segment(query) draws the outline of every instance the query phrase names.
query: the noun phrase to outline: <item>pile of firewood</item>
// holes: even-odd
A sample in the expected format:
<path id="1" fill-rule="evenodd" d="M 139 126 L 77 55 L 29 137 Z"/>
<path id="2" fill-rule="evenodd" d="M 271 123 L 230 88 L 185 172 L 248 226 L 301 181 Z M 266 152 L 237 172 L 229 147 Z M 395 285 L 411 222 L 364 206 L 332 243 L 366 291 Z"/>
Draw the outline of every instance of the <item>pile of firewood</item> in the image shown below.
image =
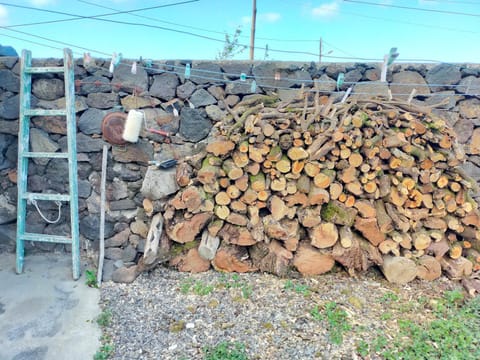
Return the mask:
<path id="1" fill-rule="evenodd" d="M 218 139 L 207 146 L 205 153 L 183 161 L 177 168 L 177 182 L 182 188 L 168 203 L 164 216 L 166 235 L 176 243 L 189 243 L 201 238 L 199 245 L 192 248 L 188 255 L 175 259 L 174 263 L 191 271 L 195 266 L 187 262 L 198 260 L 207 268 L 211 265 L 222 271 L 265 271 L 284 276 L 294 269 L 304 274 L 320 274 L 331 270 L 336 261 L 353 274 L 377 264 L 390 282 L 405 283 L 417 277 L 429 280 L 438 278 L 443 272 L 452 278 L 463 278 L 480 268 L 480 217 L 476 202 L 469 195 L 478 186 L 457 167 L 466 159 L 462 149 L 456 142 L 453 130 L 441 119 L 432 114 L 431 109 L 395 101 L 361 100 L 334 104 L 332 99 L 318 94 L 300 92 L 299 98 L 287 103 L 266 95 L 247 96 L 232 109 L 225 105 L 230 117 L 217 125 Z"/>

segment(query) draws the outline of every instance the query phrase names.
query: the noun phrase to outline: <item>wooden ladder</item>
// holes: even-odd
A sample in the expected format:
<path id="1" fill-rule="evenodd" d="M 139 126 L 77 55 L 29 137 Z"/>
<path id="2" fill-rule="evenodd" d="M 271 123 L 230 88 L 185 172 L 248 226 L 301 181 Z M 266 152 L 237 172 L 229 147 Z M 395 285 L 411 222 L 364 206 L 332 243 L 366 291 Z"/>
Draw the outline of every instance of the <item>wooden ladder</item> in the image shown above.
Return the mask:
<path id="1" fill-rule="evenodd" d="M 24 262 L 24 241 L 31 241 L 70 244 L 71 246 L 73 277 L 76 281 L 80 276 L 80 258 L 79 235 L 78 202 L 77 167 L 76 133 L 75 98 L 74 67 L 71 49 L 64 49 L 64 57 L 63 66 L 53 67 L 32 67 L 32 61 L 31 52 L 26 50 L 22 51 L 21 66 L 20 112 L 19 119 L 18 154 L 18 194 L 16 248 L 16 273 L 22 273 Z M 28 178 L 28 162 L 29 158 L 45 158 L 68 159 L 68 172 L 69 192 L 65 194 L 35 193 L 27 190 Z M 37 201 L 56 201 L 61 210 L 61 202 L 69 202 L 70 212 L 70 224 L 71 232 L 70 236 L 51 235 L 26 232 L 26 216 L 27 204 L 34 204 L 42 217 L 44 217 L 37 206 Z M 64 116 L 66 120 L 67 134 L 67 152 L 33 152 L 29 150 L 30 134 L 30 118 L 34 116 Z M 65 88 L 65 108 L 52 110 L 40 109 L 31 109 L 32 74 L 63 73 Z M 57 174 L 62 177 L 65 174 Z"/>

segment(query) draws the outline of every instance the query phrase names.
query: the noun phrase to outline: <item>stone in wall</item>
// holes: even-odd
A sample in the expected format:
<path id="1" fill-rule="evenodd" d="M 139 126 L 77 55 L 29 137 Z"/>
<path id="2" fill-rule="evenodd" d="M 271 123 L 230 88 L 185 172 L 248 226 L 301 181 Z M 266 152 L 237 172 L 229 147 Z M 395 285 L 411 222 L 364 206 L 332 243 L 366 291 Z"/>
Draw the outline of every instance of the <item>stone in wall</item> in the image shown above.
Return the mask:
<path id="1" fill-rule="evenodd" d="M 195 91 L 196 87 L 194 83 L 190 81 L 186 81 L 185 83 L 177 87 L 176 92 L 178 97 L 183 100 L 190 97 L 193 92 Z"/>
<path id="2" fill-rule="evenodd" d="M 196 108 L 199 107 L 203 107 L 209 105 L 215 104 L 217 101 L 210 93 L 203 89 L 198 89 L 193 93 L 189 99 L 189 100 Z"/>
<path id="3" fill-rule="evenodd" d="M 131 74 L 131 66 L 126 64 L 121 64 L 116 67 L 115 68 L 113 76 L 112 84 L 114 91 L 123 91 L 127 93 L 132 94 L 134 89 L 138 94 L 144 92 L 148 90 L 148 75 L 146 70 L 142 67 L 137 67 L 137 74 Z"/>
<path id="4" fill-rule="evenodd" d="M 168 101 L 174 98 L 176 93 L 176 89 L 179 84 L 179 80 L 176 74 L 169 73 L 165 73 L 153 76 L 154 80 L 149 90 L 149 94 L 154 97 L 156 97 L 165 101 Z"/>
<path id="5" fill-rule="evenodd" d="M 12 222 L 16 220 L 16 206 L 9 204 L 7 199 L 4 195 L 0 195 L 0 225 Z"/>
<path id="6" fill-rule="evenodd" d="M 102 130 L 102 123 L 103 119 L 107 112 L 94 108 L 92 108 L 85 111 L 80 117 L 77 123 L 79 130 L 83 133 L 87 135 L 97 134 L 101 134 Z"/>
<path id="7" fill-rule="evenodd" d="M 12 92 L 14 93 L 18 93 L 20 89 L 20 81 L 19 77 L 8 70 L 0 70 L 0 88 L 6 91 Z"/>
<path id="8" fill-rule="evenodd" d="M 426 75 L 426 81 L 429 85 L 432 92 L 438 92 L 444 90 L 449 90 L 453 88 L 447 85 L 455 85 L 460 81 L 461 77 L 461 73 L 459 67 L 455 65 L 451 64 L 439 64 L 433 68 L 428 71 Z"/>
<path id="9" fill-rule="evenodd" d="M 126 163 L 133 163 L 131 162 L 147 165 L 149 161 L 153 158 L 153 147 L 148 141 L 141 139 L 136 143 L 128 143 L 124 148 L 118 147 L 113 147 L 112 149 L 113 159 L 116 161 Z"/>
<path id="10" fill-rule="evenodd" d="M 119 103 L 119 98 L 117 94 L 115 93 L 90 93 L 87 97 L 87 103 L 89 107 L 100 109 L 108 109 L 117 106 Z"/>
<path id="11" fill-rule="evenodd" d="M 80 220 L 80 224 L 79 226 L 81 234 L 90 240 L 94 241 L 99 239 L 100 217 L 96 214 L 91 214 L 84 217 Z M 106 239 L 113 236 L 114 232 L 112 223 L 106 220 L 105 225 L 104 235 Z"/>
<path id="12" fill-rule="evenodd" d="M 201 62 L 191 67 L 191 73 L 190 80 L 194 83 L 199 85 L 211 83 L 211 78 L 220 78 L 222 77 L 218 74 L 222 72 L 220 65 L 210 62 Z"/>
<path id="13" fill-rule="evenodd" d="M 30 131 L 30 141 L 31 151 L 36 152 L 56 152 L 60 148 L 58 144 L 51 139 L 46 132 L 33 127 Z M 45 165 L 49 163 L 50 159 L 48 158 L 34 158 L 33 160 L 36 164 L 41 165 Z"/>
<path id="14" fill-rule="evenodd" d="M 0 170 L 7 169 L 15 166 L 15 164 L 10 161 L 6 155 L 8 150 L 13 143 L 17 141 L 17 139 L 12 135 L 4 134 L 0 133 Z"/>
<path id="15" fill-rule="evenodd" d="M 36 96 L 38 99 L 45 100 L 54 100 L 64 96 L 65 92 L 65 88 L 64 81 L 60 79 L 55 78 L 49 79 L 44 78 L 40 78 L 32 81 L 32 94 Z"/>
<path id="16" fill-rule="evenodd" d="M 254 76 L 263 79 L 258 81 L 259 85 L 263 85 L 271 88 L 275 88 L 279 87 L 283 88 L 296 87 L 300 87 L 304 83 L 311 83 L 312 79 L 309 72 L 296 66 L 289 66 L 278 63 L 266 62 L 255 66 L 252 71 Z"/>
<path id="17" fill-rule="evenodd" d="M 176 172 L 175 168 L 166 170 L 161 170 L 154 167 L 149 167 L 143 181 L 142 187 L 140 191 L 145 198 L 152 200 L 156 200 L 163 199 L 169 195 L 175 193 L 178 189 L 178 184 L 176 183 L 175 176 Z"/>
<path id="18" fill-rule="evenodd" d="M 193 142 L 197 142 L 207 137 L 212 127 L 212 123 L 206 118 L 202 114 L 199 110 L 186 107 L 184 107 L 181 112 L 180 117 L 180 124 L 179 133 L 188 141 Z"/>
<path id="19" fill-rule="evenodd" d="M 404 71 L 393 74 L 392 83 L 390 87 L 393 97 L 398 99 L 407 100 L 414 89 L 415 89 L 417 95 L 427 95 L 431 93 L 429 88 L 423 77 L 417 72 L 413 71 Z"/>
<path id="20" fill-rule="evenodd" d="M 19 103 L 20 105 L 19 95 L 16 95 L 9 97 L 0 102 L 0 118 L 2 118 L 6 120 L 14 120 L 18 119 L 19 115 Z"/>
<path id="21" fill-rule="evenodd" d="M 112 91 L 112 87 L 110 81 L 107 77 L 94 75 L 95 76 L 88 76 L 83 78 L 80 88 L 80 94 L 85 95 L 92 93 L 107 93 Z"/>

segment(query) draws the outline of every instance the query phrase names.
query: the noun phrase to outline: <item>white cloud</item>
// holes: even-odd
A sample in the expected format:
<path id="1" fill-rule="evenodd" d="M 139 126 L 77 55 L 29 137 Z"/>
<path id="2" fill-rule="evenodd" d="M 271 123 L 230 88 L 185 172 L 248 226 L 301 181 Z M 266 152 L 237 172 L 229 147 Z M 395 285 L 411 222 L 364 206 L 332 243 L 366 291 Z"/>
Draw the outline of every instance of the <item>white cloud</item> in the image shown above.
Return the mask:
<path id="1" fill-rule="evenodd" d="M 43 7 L 41 6 L 46 6 L 52 4 L 53 4 L 57 1 L 55 0 L 31 0 L 31 4 L 34 6 Z"/>
<path id="2" fill-rule="evenodd" d="M 243 16 L 241 19 L 241 23 L 244 25 L 246 25 L 251 23 L 251 17 L 249 16 Z"/>
<path id="3" fill-rule="evenodd" d="M 0 5 L 0 25 L 3 26 L 7 24 L 8 15 L 8 11 L 6 7 L 2 5 Z"/>
<path id="4" fill-rule="evenodd" d="M 279 21 L 281 19 L 281 15 L 279 13 L 275 13 L 271 12 L 269 13 L 263 13 L 258 15 L 259 20 L 267 22 L 272 23 Z"/>
<path id="5" fill-rule="evenodd" d="M 337 14 L 339 6 L 337 1 L 333 1 L 328 3 L 324 3 L 319 6 L 312 9 L 312 15 L 316 17 L 331 17 Z"/>
<path id="6" fill-rule="evenodd" d="M 272 12 L 270 13 L 263 13 L 257 14 L 256 18 L 257 22 L 271 23 L 275 23 L 281 19 L 281 14 Z M 241 18 L 241 22 L 243 25 L 247 25 L 251 24 L 251 16 L 244 16 Z"/>

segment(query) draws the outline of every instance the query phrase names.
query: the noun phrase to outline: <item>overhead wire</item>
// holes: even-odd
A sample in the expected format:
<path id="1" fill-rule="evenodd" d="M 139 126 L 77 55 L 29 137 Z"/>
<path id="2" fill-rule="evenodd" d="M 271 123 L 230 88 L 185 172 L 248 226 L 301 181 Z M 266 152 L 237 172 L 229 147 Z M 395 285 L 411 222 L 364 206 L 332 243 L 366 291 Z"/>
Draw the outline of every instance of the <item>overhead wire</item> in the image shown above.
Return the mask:
<path id="1" fill-rule="evenodd" d="M 99 16 L 105 16 L 108 14 L 103 14 L 91 16 L 82 16 L 68 13 L 60 12 L 63 15 L 78 17 L 81 19 L 91 19 L 132 25 L 152 27 L 166 30 L 179 32 L 212 40 L 223 43 L 225 41 L 189 32 L 185 32 L 173 29 L 144 24 L 131 23 L 127 22 L 95 18 Z M 13 26 L 0 26 L 2 28 L 6 30 L 13 31 L 30 36 L 36 37 L 45 40 L 54 42 L 88 51 L 99 53 L 109 56 L 107 53 L 97 51 L 84 47 L 79 46 L 69 43 L 31 34 L 10 28 Z M 324 58 L 347 60 L 376 61 L 383 61 L 375 58 L 366 58 L 351 56 L 341 56 L 322 54 Z M 286 53 L 310 55 L 318 57 L 320 54 L 309 52 L 304 52 L 291 50 L 267 49 L 271 51 Z M 398 62 L 403 62 L 407 61 L 416 62 L 440 62 L 442 61 L 427 59 L 399 59 Z M 142 9 L 133 9 L 135 10 L 118 11 L 114 13 L 108 13 L 111 15 L 122 13 L 133 15 L 132 12 L 140 11 Z M 59 12 L 50 10 L 40 9 L 17 5 L 12 6 L 57 13 Z M 260 47 L 255 47 L 255 49 L 266 50 L 266 48 Z M 178 4 L 182 4 L 187 2 L 175 3 Z M 145 9 L 151 9 L 149 8 L 142 8 Z M 7 4 L 5 3 L 0 3 L 0 4 Z"/>
<path id="2" fill-rule="evenodd" d="M 163 23 L 175 26 L 181 27 L 207 32 L 225 35 L 225 32 L 188 25 L 178 23 L 164 20 L 148 16 L 130 13 L 129 15 L 144 19 L 149 20 L 156 22 Z M 262 40 L 280 42 L 314 42 L 318 43 L 319 39 L 284 39 L 276 38 L 260 37 L 256 37 L 257 40 Z M 114 11 L 119 11 L 117 9 L 103 5 L 84 0 L 76 0 L 79 2 L 84 3 L 89 5 Z M 248 38 L 251 36 L 245 35 L 240 35 L 240 37 L 244 38 Z"/>
<path id="3" fill-rule="evenodd" d="M 429 9 L 414 7 L 398 5 L 387 3 L 378 3 L 366 1 L 356 0 L 343 0 L 344 2 L 355 3 L 366 5 L 378 6 L 396 8 L 408 10 L 439 13 L 447 14 L 452 15 L 456 15 L 474 17 L 480 17 L 480 14 L 451 11 L 434 9 Z"/>
<path id="4" fill-rule="evenodd" d="M 180 24 L 173 22 L 158 19 L 153 17 L 142 15 L 137 14 L 129 13 L 130 16 L 141 18 L 157 22 L 169 24 L 175 26 L 193 29 L 196 30 L 225 35 L 225 32 L 221 32 L 209 29 Z M 272 41 L 279 42 L 319 42 L 319 39 L 314 40 L 310 39 L 282 39 L 276 38 L 256 37 L 256 40 Z M 76 0 L 79 2 L 105 9 L 115 11 L 119 11 L 118 9 L 94 3 L 89 1 L 83 0 Z M 355 56 L 337 47 L 322 39 L 323 43 L 336 50 L 348 56 L 355 57 Z M 249 36 L 243 35 L 238 36 L 244 38 L 249 38 Z"/>
<path id="5" fill-rule="evenodd" d="M 436 3 L 442 4 L 443 3 L 460 4 L 466 4 L 479 5 L 479 3 L 478 2 L 470 1 L 464 1 L 446 0 L 424 0 L 422 1 Z"/>
<path id="6" fill-rule="evenodd" d="M 191 77 L 223 84 L 232 83 L 241 84 L 247 86 L 252 85 L 247 82 L 237 79 L 236 80 L 226 79 L 225 76 L 237 76 L 239 79 L 241 74 L 237 74 L 211 71 L 211 70 L 192 68 Z M 297 79 L 254 76 L 247 76 L 246 79 L 252 80 L 268 80 L 278 82 L 287 82 L 313 84 L 332 83 L 332 81 L 312 80 L 305 79 L 300 81 Z M 468 88 L 468 85 L 452 84 L 424 84 L 396 83 L 393 82 L 384 84 L 389 85 L 403 86 L 436 87 L 443 87 L 455 89 L 456 87 Z M 161 69 L 156 69 L 149 67 L 140 64 L 137 68 L 141 68 L 154 74 L 171 73 L 180 77 L 184 76 L 184 72 Z M 259 88 L 281 90 L 299 90 L 301 89 L 291 87 L 258 83 L 256 86 Z M 416 97 L 441 97 L 462 96 L 462 94 L 431 93 L 429 94 L 417 94 Z M 336 90 L 338 91 L 318 90 L 313 88 L 304 90 L 306 92 L 319 92 L 329 94 L 344 94 L 346 91 Z M 60 48 L 12 36 L 6 35 L 8 37 L 14 38 L 59 50 L 63 50 Z M 353 94 L 362 95 L 366 95 L 376 96 L 384 94 L 369 92 L 356 92 Z M 344 82 L 344 84 L 350 86 L 367 83 L 369 82 Z M 87 84 L 101 85 L 96 82 L 87 82 L 79 80 L 76 84 Z M 167 66 L 185 71 L 185 66 L 169 65 Z M 129 87 L 119 83 L 110 83 L 114 87 Z M 203 73 L 223 76 L 219 77 L 200 75 L 197 73 Z M 132 65 L 123 61 L 118 65 L 130 67 Z M 396 93 L 395 96 L 407 96 L 412 94 L 406 93 Z M 468 94 L 468 96 L 480 96 L 480 90 L 478 93 Z M 477 87 L 473 87 L 476 92 Z M 158 64 L 162 66 L 167 64 Z"/>
<path id="7" fill-rule="evenodd" d="M 40 11 L 49 12 L 75 17 L 79 19 L 88 19 L 105 22 L 117 24 L 158 29 L 166 31 L 174 32 L 221 43 L 225 43 L 225 40 L 216 38 L 187 31 L 175 29 L 155 25 L 140 23 L 135 23 L 129 22 L 110 19 L 104 19 L 97 16 L 107 16 L 105 14 L 90 16 L 82 16 L 70 13 L 61 12 L 25 6 L 5 3 L 0 2 L 1 5 L 25 8 L 32 10 L 36 10 Z M 269 47 L 267 51 L 282 53 L 308 55 L 318 57 L 320 54 L 311 52 L 279 49 L 274 49 Z M 18 26 L 24 26 L 22 25 L 11 25 L 3 28 L 8 29 Z M 254 49 L 261 50 L 267 50 L 267 48 L 255 46 Z M 247 47 L 250 45 L 242 44 L 238 45 Z M 199 1 L 197 0 L 189 0 L 192 1 Z M 327 56 L 332 58 L 334 56 Z"/>
<path id="8" fill-rule="evenodd" d="M 72 21 L 85 19 L 89 19 L 104 20 L 99 18 L 104 17 L 118 15 L 150 10 L 191 3 L 201 1 L 199 0 L 186 0 L 180 2 L 172 3 L 137 9 L 121 11 L 117 11 L 113 13 L 109 13 L 87 16 L 78 15 L 54 10 L 44 9 L 22 5 L 6 3 L 0 2 L 0 5 L 8 6 L 18 8 L 29 10 L 34 10 L 47 13 L 70 16 L 73 18 L 67 19 L 60 19 L 40 22 L 32 23 L 9 25 L 8 28 L 17 27 L 48 24 Z"/>
<path id="9" fill-rule="evenodd" d="M 376 16 L 366 15 L 348 11 L 340 10 L 339 13 L 347 15 L 382 21 L 400 23 L 404 24 L 417 26 L 432 29 L 438 29 L 448 31 L 463 33 L 480 34 L 480 32 L 476 31 L 461 29 L 442 26 L 436 25 L 426 24 L 408 21 L 389 18 L 378 17 Z"/>
<path id="10" fill-rule="evenodd" d="M 319 90 L 313 88 L 311 89 L 305 89 L 288 87 L 284 86 L 263 84 L 256 84 L 257 88 L 281 90 L 296 90 L 311 93 L 318 92 L 328 94 L 345 94 L 345 91 Z M 196 73 L 191 73 L 190 77 L 209 81 L 215 83 L 219 83 L 226 84 L 230 83 L 241 84 L 247 86 L 251 85 L 249 83 L 241 80 L 233 80 L 195 74 Z M 149 71 L 153 74 L 161 74 L 165 73 L 174 74 L 181 77 L 184 76 L 184 73 L 172 70 L 158 69 L 154 69 L 140 65 L 139 67 Z M 414 97 L 429 97 L 433 96 L 440 97 L 448 97 L 462 95 L 459 94 L 431 93 L 429 94 L 418 94 Z M 356 95 L 369 95 L 374 96 L 385 95 L 381 93 L 365 92 L 355 92 Z M 288 80 L 296 82 L 299 82 L 298 79 L 279 79 L 270 78 L 271 80 L 282 81 Z M 127 87 L 120 83 L 112 83 L 111 85 L 118 88 Z M 409 93 L 394 93 L 395 96 L 407 96 L 412 95 Z M 352 83 L 345 82 L 345 84 L 350 85 L 362 83 L 364 84 L 367 82 L 350 82 Z M 480 88 L 477 94 L 468 94 L 468 96 L 480 96 Z M 122 62 L 118 65 L 130 67 L 130 65 Z M 314 80 L 310 81 L 302 81 L 303 82 L 314 82 L 321 83 L 323 82 Z M 415 84 L 401 84 L 407 86 L 415 86 Z M 250 79 L 260 79 L 257 77 L 249 76 Z M 445 83 L 437 86 L 450 86 Z M 384 83 L 392 86 L 395 83 Z M 77 83 L 82 85 L 82 80 Z M 425 84 L 418 84 L 425 87 Z M 220 74 L 224 75 L 224 73 L 216 73 Z M 98 84 L 99 86 L 104 84 Z M 463 87 L 467 87 L 464 84 Z"/>

